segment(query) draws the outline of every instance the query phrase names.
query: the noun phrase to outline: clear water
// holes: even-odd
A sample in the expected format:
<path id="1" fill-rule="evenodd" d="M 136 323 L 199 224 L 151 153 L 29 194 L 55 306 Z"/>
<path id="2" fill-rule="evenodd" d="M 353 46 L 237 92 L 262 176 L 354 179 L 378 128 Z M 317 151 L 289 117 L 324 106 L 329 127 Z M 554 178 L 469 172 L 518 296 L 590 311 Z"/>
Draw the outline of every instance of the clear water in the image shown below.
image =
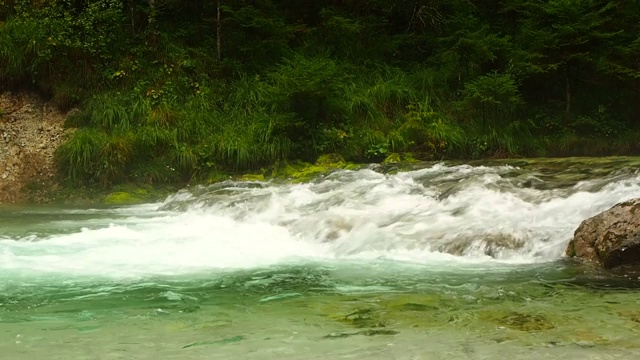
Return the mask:
<path id="1" fill-rule="evenodd" d="M 136 206 L 85 209 L 36 206 L 0 208 L 0 359 L 549 359 L 640 359 L 640 280 L 635 276 L 598 271 L 564 258 L 564 249 L 578 223 L 618 202 L 640 195 L 639 158 L 545 160 L 467 164 L 419 164 L 414 169 L 372 168 L 334 173 L 307 184 L 230 182 L 180 191 L 161 203 Z"/>

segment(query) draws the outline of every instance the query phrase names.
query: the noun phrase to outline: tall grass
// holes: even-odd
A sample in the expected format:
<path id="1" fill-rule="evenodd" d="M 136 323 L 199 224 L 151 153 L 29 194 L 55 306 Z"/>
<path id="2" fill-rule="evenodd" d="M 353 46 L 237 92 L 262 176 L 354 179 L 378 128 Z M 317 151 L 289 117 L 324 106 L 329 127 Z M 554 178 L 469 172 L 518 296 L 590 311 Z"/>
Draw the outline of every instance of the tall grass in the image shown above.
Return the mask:
<path id="1" fill-rule="evenodd" d="M 104 132 L 98 129 L 90 128 L 84 128 L 76 130 L 67 141 L 58 147 L 55 154 L 58 169 L 67 177 L 73 181 L 93 181 L 98 180 L 100 169 L 102 151 L 107 143 L 109 137 Z"/>
<path id="2" fill-rule="evenodd" d="M 147 78 L 127 83 L 129 88 L 100 93 L 86 102 L 81 113 L 68 120 L 71 125 L 80 127 L 58 151 L 56 158 L 64 176 L 76 181 L 98 182 L 106 185 L 120 181 L 183 182 L 208 176 L 213 172 L 241 172 L 263 168 L 290 159 L 313 160 L 322 153 L 336 152 L 353 161 L 380 160 L 390 152 L 413 152 L 420 158 L 428 159 L 449 157 L 468 158 L 544 155 L 597 154 L 612 150 L 611 144 L 567 135 L 550 141 L 534 134 L 530 123 L 507 119 L 498 128 L 496 123 L 484 128 L 481 121 L 465 118 L 461 121 L 439 87 L 447 87 L 442 77 L 434 70 L 426 68 L 403 69 L 373 62 L 358 67 L 321 56 L 307 57 L 297 54 L 266 71 L 262 76 L 241 76 L 237 79 L 202 80 L 195 88 L 188 82 L 192 66 L 179 67 L 164 80 L 161 73 L 145 72 Z M 618 142 L 619 149 L 631 151 L 639 147 L 637 137 Z M 172 55 L 186 61 L 183 54 Z M 469 110 L 464 116 L 471 116 L 475 113 Z"/>

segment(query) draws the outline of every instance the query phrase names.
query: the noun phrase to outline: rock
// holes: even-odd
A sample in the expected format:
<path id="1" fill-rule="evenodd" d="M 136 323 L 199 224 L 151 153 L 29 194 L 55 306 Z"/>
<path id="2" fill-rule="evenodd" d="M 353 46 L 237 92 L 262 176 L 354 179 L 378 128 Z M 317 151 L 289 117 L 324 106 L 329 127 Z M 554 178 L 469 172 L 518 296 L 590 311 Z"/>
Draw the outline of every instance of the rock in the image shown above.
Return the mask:
<path id="1" fill-rule="evenodd" d="M 119 191 L 120 192 L 115 192 L 108 195 L 104 200 L 104 204 L 115 205 L 127 205 L 136 204 L 142 202 L 142 200 L 129 192 Z"/>
<path id="2" fill-rule="evenodd" d="M 384 159 L 382 163 L 385 164 L 394 164 L 402 162 L 401 155 L 397 153 L 392 153 Z"/>
<path id="3" fill-rule="evenodd" d="M 566 250 L 566 256 L 577 257 L 594 263 L 608 269 L 625 266 L 640 266 L 640 197 L 618 204 L 607 210 L 591 218 L 584 220 L 576 230 Z"/>
<path id="4" fill-rule="evenodd" d="M 265 176 L 262 174 L 245 174 L 240 177 L 241 182 L 242 181 L 255 182 L 265 181 Z"/>
<path id="5" fill-rule="evenodd" d="M 342 156 L 338 154 L 333 153 L 329 154 L 322 155 L 318 157 L 315 163 L 316 166 L 322 166 L 327 167 L 340 168 L 346 165 L 346 162 Z"/>
<path id="6" fill-rule="evenodd" d="M 0 108 L 3 114 L 0 118 L 0 189 L 0 204 L 30 201 L 47 201 L 47 191 L 57 186 L 54 177 L 55 173 L 54 154 L 55 150 L 64 140 L 64 135 L 71 131 L 64 128 L 64 121 L 66 114 L 55 110 L 46 112 L 47 103 L 35 95 L 23 93 L 0 92 Z M 46 183 L 45 189 L 34 194 L 28 185 L 32 183 Z"/>
<path id="7" fill-rule="evenodd" d="M 291 179 L 295 182 L 308 182 L 322 175 L 331 173 L 336 170 L 346 168 L 349 164 L 340 155 L 334 154 L 327 154 L 319 157 L 314 164 L 298 161 L 289 162 L 283 167 L 277 171 L 277 176 Z"/>

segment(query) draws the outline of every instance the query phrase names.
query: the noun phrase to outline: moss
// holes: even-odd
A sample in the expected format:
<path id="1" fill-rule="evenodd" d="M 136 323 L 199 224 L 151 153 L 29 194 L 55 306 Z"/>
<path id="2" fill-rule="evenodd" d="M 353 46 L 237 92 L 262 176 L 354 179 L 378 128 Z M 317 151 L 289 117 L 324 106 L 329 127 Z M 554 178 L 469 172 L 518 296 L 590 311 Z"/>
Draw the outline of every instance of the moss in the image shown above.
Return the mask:
<path id="1" fill-rule="evenodd" d="M 385 164 L 393 164 L 402 162 L 401 155 L 398 153 L 392 153 L 384 159 L 382 163 Z"/>
<path id="2" fill-rule="evenodd" d="M 406 152 L 401 154 L 403 162 L 408 163 L 415 163 L 420 161 L 416 159 L 414 154 L 410 152 Z"/>
<path id="3" fill-rule="evenodd" d="M 306 162 L 300 161 L 290 161 L 279 167 L 274 171 L 275 176 L 283 178 L 293 178 L 296 174 L 300 172 L 304 169 L 312 166 L 311 164 Z"/>
<path id="4" fill-rule="evenodd" d="M 335 169 L 329 167 L 312 165 L 292 175 L 292 178 L 297 182 L 307 182 L 312 180 L 323 174 L 330 172 Z"/>
<path id="5" fill-rule="evenodd" d="M 106 196 L 103 202 L 110 205 L 123 205 L 136 204 L 141 202 L 143 200 L 131 193 L 120 191 L 121 192 L 114 192 Z"/>
<path id="6" fill-rule="evenodd" d="M 312 180 L 321 175 L 329 173 L 335 170 L 344 168 L 349 165 L 340 154 L 327 154 L 319 156 L 315 163 L 311 164 L 299 161 L 286 165 L 282 174 L 294 180 L 294 182 L 307 182 Z"/>
<path id="7" fill-rule="evenodd" d="M 315 163 L 316 166 L 320 166 L 338 168 L 344 167 L 347 163 L 341 155 L 335 153 L 322 155 L 318 157 Z"/>
<path id="8" fill-rule="evenodd" d="M 241 182 L 242 181 L 265 181 L 265 176 L 262 174 L 245 174 L 240 177 Z"/>
<path id="9" fill-rule="evenodd" d="M 300 161 L 288 162 L 284 166 L 279 168 L 275 173 L 277 177 L 289 179 L 293 180 L 293 182 L 298 183 L 311 181 L 321 175 L 329 173 L 337 169 L 345 168 L 347 165 L 346 161 L 340 157 L 335 157 L 334 155 L 320 156 L 316 162 L 317 163 L 312 164 Z"/>
<path id="10" fill-rule="evenodd" d="M 212 184 L 220 182 L 227 180 L 228 180 L 232 177 L 230 175 L 225 173 L 216 171 L 212 171 L 205 176 L 203 178 L 203 183 L 206 184 Z"/>
<path id="11" fill-rule="evenodd" d="M 344 168 L 346 170 L 359 170 L 364 168 L 366 166 L 361 164 L 348 163 Z"/>

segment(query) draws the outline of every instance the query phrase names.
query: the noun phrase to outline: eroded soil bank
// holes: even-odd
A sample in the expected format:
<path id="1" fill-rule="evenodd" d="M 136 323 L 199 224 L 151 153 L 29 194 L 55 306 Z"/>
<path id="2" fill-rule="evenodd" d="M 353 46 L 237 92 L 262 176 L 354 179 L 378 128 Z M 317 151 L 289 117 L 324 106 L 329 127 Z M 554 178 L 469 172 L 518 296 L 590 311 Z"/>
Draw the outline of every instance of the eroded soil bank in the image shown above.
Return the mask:
<path id="1" fill-rule="evenodd" d="M 64 141 L 67 130 L 63 126 L 64 120 L 67 114 L 61 112 L 52 105 L 42 100 L 36 95 L 21 93 L 2 92 L 0 96 L 0 203 L 15 203 L 27 201 L 44 201 L 48 192 L 59 187 L 55 180 L 54 150 Z"/>

